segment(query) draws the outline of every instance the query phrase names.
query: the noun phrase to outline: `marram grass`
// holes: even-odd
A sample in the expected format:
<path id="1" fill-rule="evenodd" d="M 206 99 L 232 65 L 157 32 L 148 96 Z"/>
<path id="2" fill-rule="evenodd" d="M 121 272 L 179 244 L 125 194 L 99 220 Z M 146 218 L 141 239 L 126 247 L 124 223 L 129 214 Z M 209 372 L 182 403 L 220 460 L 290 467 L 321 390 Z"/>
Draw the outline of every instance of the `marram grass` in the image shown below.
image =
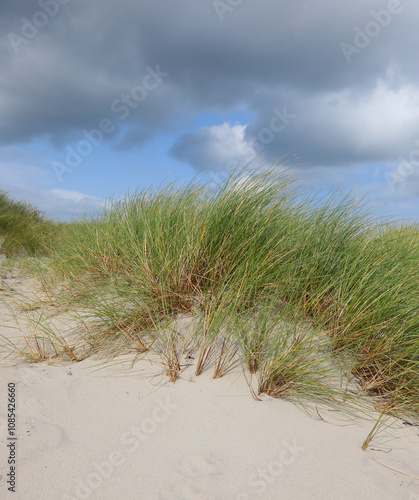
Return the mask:
<path id="1" fill-rule="evenodd" d="M 358 382 L 359 391 L 369 394 L 378 410 L 397 415 L 419 417 L 419 228 L 414 225 L 399 226 L 375 222 L 365 204 L 347 196 L 342 199 L 335 194 L 321 200 L 303 198 L 287 172 L 275 165 L 245 176 L 235 173 L 214 190 L 194 182 L 182 187 L 170 186 L 140 191 L 112 204 L 95 215 L 65 226 L 49 249 L 53 253 L 48 263 L 35 267 L 49 301 L 83 313 L 79 317 L 79 336 L 89 348 L 83 352 L 52 334 L 49 349 L 52 357 L 60 352 L 70 359 L 80 359 L 91 353 L 115 356 L 124 345 L 141 354 L 154 353 L 163 365 L 170 380 L 175 381 L 194 358 L 196 377 L 209 368 L 217 379 L 240 361 L 257 380 L 259 394 L 329 401 L 347 398 L 346 389 L 336 386 L 336 371 L 348 373 Z M 23 356 L 34 361 L 45 359 L 45 347 L 31 338 Z M 176 317 L 190 317 L 194 328 L 187 335 L 176 329 Z"/>
<path id="2" fill-rule="evenodd" d="M 11 256 L 19 252 L 31 255 L 39 255 L 48 252 L 53 244 L 61 226 L 50 221 L 40 212 L 34 207 L 24 203 L 11 200 L 7 194 L 0 190 L 0 246 L 7 255 Z"/>

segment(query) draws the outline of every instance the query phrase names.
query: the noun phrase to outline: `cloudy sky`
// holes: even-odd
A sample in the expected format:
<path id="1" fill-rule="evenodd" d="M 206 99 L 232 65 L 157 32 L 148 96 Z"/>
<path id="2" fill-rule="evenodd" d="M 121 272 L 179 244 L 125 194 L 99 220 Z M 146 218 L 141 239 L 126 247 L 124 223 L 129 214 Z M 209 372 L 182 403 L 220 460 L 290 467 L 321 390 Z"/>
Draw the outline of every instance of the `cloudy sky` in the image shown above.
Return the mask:
<path id="1" fill-rule="evenodd" d="M 101 205 L 107 197 L 118 197 L 128 190 L 169 181 L 185 182 L 197 174 L 204 179 L 221 179 L 238 163 L 243 166 L 255 158 L 264 163 L 294 153 L 295 171 L 307 192 L 354 188 L 357 195 L 367 194 L 377 214 L 413 220 L 419 217 L 419 22 L 419 4 L 413 0 L 202 0 L 16 0 L 0 4 L 0 188 L 43 209 L 52 216 L 65 219 Z"/>

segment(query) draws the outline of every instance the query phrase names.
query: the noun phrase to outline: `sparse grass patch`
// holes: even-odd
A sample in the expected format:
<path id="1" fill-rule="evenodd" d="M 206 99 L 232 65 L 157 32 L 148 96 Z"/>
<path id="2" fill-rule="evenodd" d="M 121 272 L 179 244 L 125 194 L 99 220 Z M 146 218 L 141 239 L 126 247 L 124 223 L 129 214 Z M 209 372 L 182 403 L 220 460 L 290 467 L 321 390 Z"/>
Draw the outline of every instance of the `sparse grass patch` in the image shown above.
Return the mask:
<path id="1" fill-rule="evenodd" d="M 0 346 L 2 351 L 8 353 L 6 357 L 11 357 L 33 363 L 55 360 L 70 361 L 79 361 L 83 359 L 83 349 L 76 336 L 72 336 L 71 332 L 67 332 L 67 337 L 45 316 L 43 311 L 37 314 L 33 313 L 26 313 L 26 323 L 30 332 L 13 341 L 3 336 L 5 342 Z"/>

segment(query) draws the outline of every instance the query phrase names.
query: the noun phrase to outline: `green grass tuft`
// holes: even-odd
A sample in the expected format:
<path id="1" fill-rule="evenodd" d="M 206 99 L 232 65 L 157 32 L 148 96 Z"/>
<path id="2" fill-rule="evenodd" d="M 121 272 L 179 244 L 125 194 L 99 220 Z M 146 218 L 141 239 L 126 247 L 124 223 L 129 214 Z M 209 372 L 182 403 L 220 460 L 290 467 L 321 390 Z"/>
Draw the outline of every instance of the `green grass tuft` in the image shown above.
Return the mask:
<path id="1" fill-rule="evenodd" d="M 44 254 L 50 252 L 54 244 L 57 233 L 60 225 L 52 223 L 40 212 L 32 206 L 22 202 L 11 200 L 5 192 L 0 191 L 0 248 L 9 256 L 19 253 L 23 253 L 34 256 Z"/>
<path id="2" fill-rule="evenodd" d="M 208 186 L 192 182 L 183 187 L 169 186 L 135 192 L 93 216 L 62 227 L 48 267 L 39 266 L 38 272 L 51 300 L 85 312 L 81 322 L 93 351 L 116 355 L 120 346 L 129 344 L 139 353 L 154 352 L 164 365 L 170 380 L 177 380 L 190 358 L 196 359 L 196 376 L 213 364 L 215 379 L 221 376 L 240 360 L 258 380 L 259 392 L 278 397 L 292 396 L 335 401 L 346 392 L 334 386 L 336 372 L 349 373 L 361 392 L 369 394 L 377 409 L 388 413 L 419 416 L 419 230 L 415 225 L 399 226 L 375 222 L 367 206 L 348 195 L 342 199 L 337 192 L 321 200 L 303 198 L 287 172 L 274 165 L 244 177 L 236 172 L 214 191 Z M 192 334 L 184 335 L 174 325 L 180 316 L 197 319 Z M 19 208 L 16 212 L 25 221 L 48 225 L 38 214 Z M 21 242 L 26 222 L 21 223 L 21 233 L 10 230 L 10 225 L 0 226 L 11 242 Z M 44 245 L 52 233 L 49 228 L 40 239 L 29 244 L 33 252 Z"/>

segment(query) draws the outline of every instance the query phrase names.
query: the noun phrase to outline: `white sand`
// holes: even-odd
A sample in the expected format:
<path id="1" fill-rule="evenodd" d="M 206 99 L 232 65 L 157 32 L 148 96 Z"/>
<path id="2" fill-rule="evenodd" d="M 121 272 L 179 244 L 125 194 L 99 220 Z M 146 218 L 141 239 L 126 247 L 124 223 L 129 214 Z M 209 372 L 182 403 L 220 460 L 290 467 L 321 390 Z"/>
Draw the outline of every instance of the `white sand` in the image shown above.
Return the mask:
<path id="1" fill-rule="evenodd" d="M 360 448 L 373 425 L 372 421 L 356 420 L 336 414 L 333 424 L 309 417 L 301 408 L 291 402 L 269 398 L 257 402 L 252 396 L 241 368 L 217 380 L 212 380 L 211 369 L 196 379 L 191 366 L 183 374 L 183 378 L 174 384 L 162 379 L 160 366 L 142 361 L 132 368 L 126 355 L 125 362 L 96 371 L 99 361 L 90 359 L 79 363 L 53 366 L 46 363 L 13 367 L 2 361 L 0 371 L 0 499 L 36 500 L 95 499 L 99 500 L 264 499 L 419 499 L 419 481 L 404 474 L 419 477 L 419 440 L 417 428 L 399 423 L 378 434 L 365 453 Z M 17 479 L 16 494 L 7 491 L 7 385 L 15 381 L 17 394 Z M 20 332 L 6 328 L 14 323 L 5 306 L 0 304 L 0 333 L 11 338 Z M 332 413 L 321 410 L 327 420 L 333 419 Z"/>

